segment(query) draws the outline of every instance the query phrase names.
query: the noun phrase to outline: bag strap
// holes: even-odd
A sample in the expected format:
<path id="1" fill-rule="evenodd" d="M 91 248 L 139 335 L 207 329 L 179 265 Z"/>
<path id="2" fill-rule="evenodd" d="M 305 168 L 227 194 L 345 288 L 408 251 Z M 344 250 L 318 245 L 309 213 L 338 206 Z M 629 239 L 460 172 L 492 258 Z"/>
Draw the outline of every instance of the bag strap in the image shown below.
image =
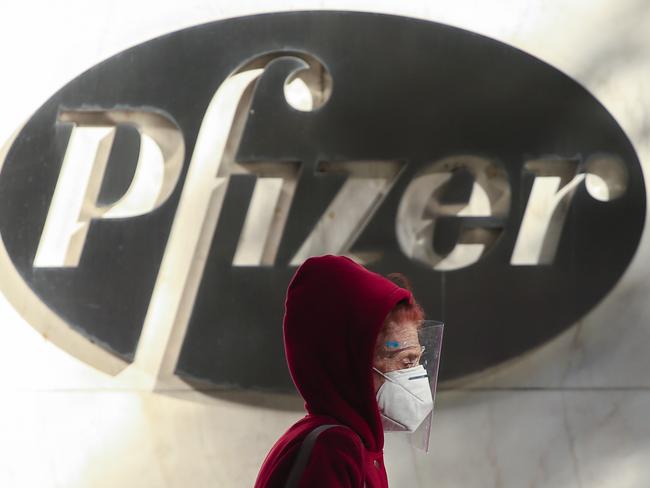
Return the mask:
<path id="1" fill-rule="evenodd" d="M 349 429 L 349 427 L 338 424 L 326 424 L 315 428 L 307 435 L 301 445 L 300 450 L 291 470 L 286 483 L 285 488 L 298 488 L 301 477 L 307 465 L 316 440 L 321 433 L 333 427 L 344 427 Z"/>

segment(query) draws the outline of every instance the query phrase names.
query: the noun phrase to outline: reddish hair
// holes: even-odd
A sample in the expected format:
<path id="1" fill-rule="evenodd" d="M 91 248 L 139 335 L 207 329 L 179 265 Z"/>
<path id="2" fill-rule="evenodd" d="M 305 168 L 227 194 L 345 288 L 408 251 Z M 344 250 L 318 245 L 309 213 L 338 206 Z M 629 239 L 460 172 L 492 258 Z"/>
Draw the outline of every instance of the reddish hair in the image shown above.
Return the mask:
<path id="1" fill-rule="evenodd" d="M 384 320 L 384 325 L 391 322 L 399 323 L 408 322 L 421 322 L 425 317 L 424 311 L 414 298 L 412 302 L 402 301 L 397 304 L 389 313 Z M 392 281 L 411 292 L 412 292 L 411 282 L 401 273 L 392 273 L 386 276 Z"/>

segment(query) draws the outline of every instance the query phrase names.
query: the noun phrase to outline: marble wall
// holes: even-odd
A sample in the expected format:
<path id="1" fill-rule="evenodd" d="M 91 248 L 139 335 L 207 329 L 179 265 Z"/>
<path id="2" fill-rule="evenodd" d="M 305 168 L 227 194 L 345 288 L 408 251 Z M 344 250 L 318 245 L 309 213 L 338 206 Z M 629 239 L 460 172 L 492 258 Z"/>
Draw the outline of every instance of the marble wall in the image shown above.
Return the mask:
<path id="1" fill-rule="evenodd" d="M 541 348 L 477 376 L 445 386 L 438 396 L 430 454 L 414 451 L 399 437 L 387 438 L 386 461 L 392 486 L 429 487 L 650 487 L 650 354 L 646 354 L 650 340 L 650 239 L 647 229 L 631 267 L 609 296 L 575 326 Z M 295 397 L 242 393 L 220 394 L 194 391 L 175 381 L 166 382 L 152 391 L 133 369 L 112 378 L 62 351 L 28 325 L 9 302 L 0 295 L 0 487 L 231 487 L 250 486 L 269 446 L 300 414 L 301 401 Z M 407 15 L 453 24 L 507 42 L 549 62 L 584 84 L 610 111 L 626 131 L 638 152 L 647 179 L 650 172 L 650 5 L 644 0 L 502 1 L 485 3 L 478 0 L 390 2 L 336 1 L 242 0 L 236 4 L 206 0 L 158 1 L 94 0 L 29 1 L 14 4 L 0 17 L 0 53 L 3 66 L 0 99 L 0 139 L 5 140 L 54 91 L 88 67 L 129 46 L 167 32 L 206 21 L 264 11 L 319 8 L 369 10 Z"/>

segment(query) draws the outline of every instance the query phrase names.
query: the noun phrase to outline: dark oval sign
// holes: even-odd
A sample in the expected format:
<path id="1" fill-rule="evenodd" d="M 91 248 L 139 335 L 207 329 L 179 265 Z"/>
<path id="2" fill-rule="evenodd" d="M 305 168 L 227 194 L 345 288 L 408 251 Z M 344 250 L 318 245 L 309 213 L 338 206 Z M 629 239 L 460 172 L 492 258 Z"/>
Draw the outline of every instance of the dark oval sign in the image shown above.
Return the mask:
<path id="1" fill-rule="evenodd" d="M 429 317 L 447 322 L 441 378 L 449 379 L 476 372 L 538 346 L 578 320 L 606 295 L 625 271 L 637 247 L 645 219 L 645 190 L 639 161 L 627 137 L 605 108 L 579 84 L 540 60 L 492 39 L 440 24 L 392 16 L 344 12 L 293 12 L 232 19 L 190 28 L 146 42 L 94 66 L 53 95 L 26 124 L 7 153 L 0 175 L 0 231 L 13 267 L 38 299 L 70 327 L 128 363 L 152 342 L 144 341 L 143 328 L 169 335 L 159 360 L 182 377 L 238 387 L 283 390 L 292 388 L 283 357 L 281 330 L 284 290 L 294 270 L 307 256 L 326 253 L 349 254 L 379 273 L 401 272 L 408 276 Z"/>

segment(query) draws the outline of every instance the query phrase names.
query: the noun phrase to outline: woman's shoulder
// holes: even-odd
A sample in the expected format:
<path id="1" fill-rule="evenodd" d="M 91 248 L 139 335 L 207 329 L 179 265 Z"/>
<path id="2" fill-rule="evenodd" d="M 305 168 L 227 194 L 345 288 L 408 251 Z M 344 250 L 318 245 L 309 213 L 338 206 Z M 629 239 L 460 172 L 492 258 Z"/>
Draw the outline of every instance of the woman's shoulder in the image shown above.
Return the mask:
<path id="1" fill-rule="evenodd" d="M 318 431 L 318 436 L 314 439 L 311 453 L 305 474 L 306 478 L 324 479 L 339 471 L 347 473 L 355 478 L 359 476 L 364 462 L 365 450 L 359 436 L 350 428 L 339 423 L 335 419 L 324 416 L 309 415 L 295 422 L 278 440 L 272 448 L 266 458 L 260 471 L 256 487 L 283 486 L 300 450 L 310 433 Z"/>

